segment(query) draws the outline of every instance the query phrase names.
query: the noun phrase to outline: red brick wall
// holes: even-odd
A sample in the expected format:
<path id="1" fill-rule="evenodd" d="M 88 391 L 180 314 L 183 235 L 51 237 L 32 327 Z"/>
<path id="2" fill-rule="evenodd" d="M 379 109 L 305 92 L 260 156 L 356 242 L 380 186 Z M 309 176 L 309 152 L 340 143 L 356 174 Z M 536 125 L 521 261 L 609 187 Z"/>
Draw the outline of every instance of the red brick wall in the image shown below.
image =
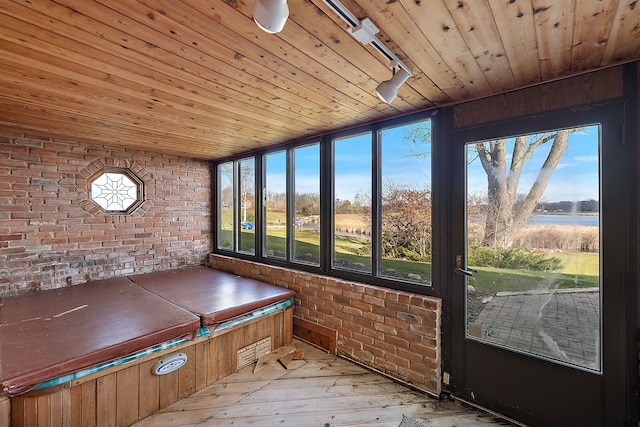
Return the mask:
<path id="1" fill-rule="evenodd" d="M 211 249 L 211 182 L 210 165 L 206 162 L 152 153 L 85 145 L 42 138 L 25 138 L 0 135 L 0 297 L 37 289 L 47 289 L 82 283 L 88 280 L 168 269 L 182 266 L 204 264 Z M 89 200 L 89 178 L 104 166 L 130 168 L 143 180 L 145 185 L 145 202 L 131 215 L 107 215 Z"/>
<path id="2" fill-rule="evenodd" d="M 217 269 L 279 285 L 296 291 L 294 315 L 338 331 L 338 353 L 372 367 L 430 393 L 439 395 L 441 390 L 440 372 L 441 352 L 440 345 L 441 299 L 403 292 L 350 281 L 251 262 L 213 254 L 209 258 L 209 265 Z"/>

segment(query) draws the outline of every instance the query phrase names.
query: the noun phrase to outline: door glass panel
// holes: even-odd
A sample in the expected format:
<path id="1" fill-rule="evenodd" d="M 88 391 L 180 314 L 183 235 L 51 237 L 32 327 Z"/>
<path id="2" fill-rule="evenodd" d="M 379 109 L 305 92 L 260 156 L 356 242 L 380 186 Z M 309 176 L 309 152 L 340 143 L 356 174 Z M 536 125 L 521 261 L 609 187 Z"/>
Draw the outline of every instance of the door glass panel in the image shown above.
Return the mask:
<path id="1" fill-rule="evenodd" d="M 457 271 L 467 275 L 467 338 L 597 372 L 601 372 L 600 267 L 600 189 L 599 166 L 600 126 L 565 129 L 488 141 L 471 142 L 466 145 L 467 167 L 466 221 L 467 267 Z"/>
<path id="2" fill-rule="evenodd" d="M 265 218 L 266 226 L 264 227 L 265 233 L 265 248 L 264 255 L 268 257 L 286 258 L 287 250 L 286 238 L 287 236 L 287 203 L 286 180 L 286 152 L 283 151 L 265 156 Z"/>

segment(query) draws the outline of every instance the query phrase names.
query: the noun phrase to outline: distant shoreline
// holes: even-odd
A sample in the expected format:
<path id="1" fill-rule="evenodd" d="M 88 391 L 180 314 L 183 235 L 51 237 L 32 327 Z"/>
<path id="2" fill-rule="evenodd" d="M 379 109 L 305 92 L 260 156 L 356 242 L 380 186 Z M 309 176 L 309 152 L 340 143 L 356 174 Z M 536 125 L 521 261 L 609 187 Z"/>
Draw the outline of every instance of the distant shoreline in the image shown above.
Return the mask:
<path id="1" fill-rule="evenodd" d="M 599 216 L 599 212 L 581 212 L 577 213 L 565 212 L 535 212 L 534 211 L 533 216 L 542 215 L 564 215 L 569 216 L 573 215 L 584 216 Z"/>

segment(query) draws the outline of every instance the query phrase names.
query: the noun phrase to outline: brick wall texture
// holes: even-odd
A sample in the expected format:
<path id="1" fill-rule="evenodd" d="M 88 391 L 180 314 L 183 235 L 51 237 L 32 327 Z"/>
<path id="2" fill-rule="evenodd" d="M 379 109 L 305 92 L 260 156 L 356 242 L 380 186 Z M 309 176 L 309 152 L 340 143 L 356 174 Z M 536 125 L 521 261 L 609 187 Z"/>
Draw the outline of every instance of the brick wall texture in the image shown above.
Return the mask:
<path id="1" fill-rule="evenodd" d="M 41 289 L 50 289 L 83 283 L 90 280 L 203 264 L 208 260 L 212 267 L 286 287 L 296 291 L 295 315 L 338 331 L 338 353 L 353 359 L 433 394 L 440 394 L 440 323 L 441 303 L 439 299 L 211 254 L 211 168 L 208 162 L 153 153 L 86 145 L 37 137 L 0 136 L 0 297 Z M 135 172 L 145 185 L 145 201 L 135 212 L 125 215 L 106 214 L 88 199 L 90 178 L 103 169 L 112 167 L 127 168 Z"/>
<path id="2" fill-rule="evenodd" d="M 0 136 L 0 297 L 38 289 L 48 289 L 83 283 L 87 280 L 169 269 L 183 266 L 204 264 L 211 249 L 211 169 L 207 162 L 152 153 L 57 141 L 40 137 Z M 96 172 L 108 167 L 129 168 L 144 182 L 145 201 L 136 211 L 127 215 L 109 215 L 89 200 L 89 180 Z"/>
<path id="3" fill-rule="evenodd" d="M 426 392 L 439 395 L 441 390 L 440 372 L 441 358 L 440 342 L 441 320 L 441 299 L 403 292 L 355 282 L 267 265 L 214 254 L 209 256 L 209 265 L 214 268 L 288 288 L 296 291 L 294 315 L 338 331 L 338 353 L 374 368 Z"/>

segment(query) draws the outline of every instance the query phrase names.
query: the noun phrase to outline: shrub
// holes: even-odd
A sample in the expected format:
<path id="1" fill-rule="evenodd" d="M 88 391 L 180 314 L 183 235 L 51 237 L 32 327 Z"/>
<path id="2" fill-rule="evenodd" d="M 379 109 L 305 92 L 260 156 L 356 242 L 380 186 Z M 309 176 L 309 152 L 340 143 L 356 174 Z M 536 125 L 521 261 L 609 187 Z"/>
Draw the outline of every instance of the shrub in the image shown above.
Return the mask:
<path id="1" fill-rule="evenodd" d="M 469 249 L 468 262 L 471 266 L 502 268 L 530 270 L 535 271 L 555 271 L 560 267 L 561 259 L 557 257 L 550 256 L 540 252 L 532 251 L 527 251 L 519 248 L 515 249 L 496 249 L 472 244 Z"/>
<path id="2" fill-rule="evenodd" d="M 382 200 L 381 225 L 381 248 L 383 258 L 392 259 L 406 259 L 419 262 L 427 262 L 431 260 L 432 246 L 431 209 L 431 193 L 429 189 L 415 188 L 410 185 L 398 185 L 387 181 L 384 187 Z"/>
<path id="3" fill-rule="evenodd" d="M 414 251 L 403 247 L 402 249 L 401 247 L 403 258 L 413 261 L 420 262 L 418 261 L 423 261 L 425 260 L 423 259 L 427 257 L 423 257 L 421 255 Z"/>
<path id="4" fill-rule="evenodd" d="M 496 251 L 493 249 L 485 246 L 481 246 L 476 244 L 471 244 L 468 253 L 468 258 L 467 263 L 473 266 L 495 266 L 497 263 L 496 258 Z"/>

